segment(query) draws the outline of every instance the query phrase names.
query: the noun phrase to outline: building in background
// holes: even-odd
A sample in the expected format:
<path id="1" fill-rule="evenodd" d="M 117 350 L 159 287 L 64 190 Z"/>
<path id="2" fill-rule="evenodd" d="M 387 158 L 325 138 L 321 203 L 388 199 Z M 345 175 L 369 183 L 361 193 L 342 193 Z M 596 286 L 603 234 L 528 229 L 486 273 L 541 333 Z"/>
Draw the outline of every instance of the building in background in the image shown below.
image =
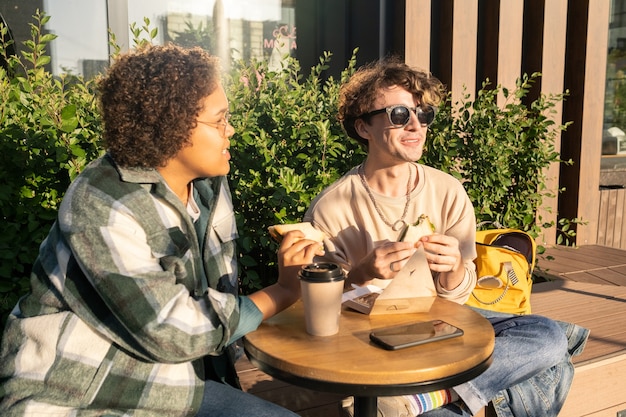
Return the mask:
<path id="1" fill-rule="evenodd" d="M 110 51 L 108 29 L 114 33 L 118 44 L 125 50 L 132 46 L 133 35 L 129 25 L 134 24 L 140 28 L 145 25 L 145 18 L 149 19 L 149 27 L 158 29 L 156 44 L 171 41 L 187 46 L 199 46 L 222 58 L 227 67 L 231 59 L 267 59 L 279 65 L 280 59 L 286 54 L 294 56 L 298 45 L 295 38 L 295 0 L 97 0 L 86 2 L 75 0 L 5 0 L 0 5 L 0 11 L 12 29 L 18 44 L 30 37 L 28 23 L 34 22 L 32 18 L 38 8 L 52 17 L 46 26 L 46 31 L 59 36 L 51 45 L 51 69 L 54 74 L 68 72 L 89 77 L 102 70 L 108 64 Z"/>

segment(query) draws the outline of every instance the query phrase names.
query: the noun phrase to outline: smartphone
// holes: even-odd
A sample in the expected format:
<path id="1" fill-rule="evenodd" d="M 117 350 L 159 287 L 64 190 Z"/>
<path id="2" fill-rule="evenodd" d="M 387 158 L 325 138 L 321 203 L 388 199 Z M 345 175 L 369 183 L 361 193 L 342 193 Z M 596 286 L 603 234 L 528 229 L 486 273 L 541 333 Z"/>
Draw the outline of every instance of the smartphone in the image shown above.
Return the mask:
<path id="1" fill-rule="evenodd" d="M 463 330 L 444 321 L 440 320 L 431 320 L 431 321 L 411 323 L 411 324 L 387 327 L 373 330 L 370 334 L 370 340 L 376 344 L 388 350 L 395 350 L 460 336 L 464 334 Z"/>

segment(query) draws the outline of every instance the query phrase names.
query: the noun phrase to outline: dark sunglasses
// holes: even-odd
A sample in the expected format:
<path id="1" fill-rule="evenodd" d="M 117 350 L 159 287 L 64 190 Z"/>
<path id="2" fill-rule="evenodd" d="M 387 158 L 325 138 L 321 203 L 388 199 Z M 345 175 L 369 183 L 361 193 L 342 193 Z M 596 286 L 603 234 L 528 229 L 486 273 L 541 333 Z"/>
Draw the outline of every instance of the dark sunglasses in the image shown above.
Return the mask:
<path id="1" fill-rule="evenodd" d="M 409 107 L 405 105 L 394 105 L 385 108 L 372 111 L 361 115 L 360 118 L 365 118 L 386 112 L 389 120 L 394 128 L 403 128 L 410 122 L 410 112 L 413 111 L 416 115 L 419 121 L 422 126 L 429 126 L 434 120 L 436 112 L 434 106 L 426 105 L 418 107 Z"/>

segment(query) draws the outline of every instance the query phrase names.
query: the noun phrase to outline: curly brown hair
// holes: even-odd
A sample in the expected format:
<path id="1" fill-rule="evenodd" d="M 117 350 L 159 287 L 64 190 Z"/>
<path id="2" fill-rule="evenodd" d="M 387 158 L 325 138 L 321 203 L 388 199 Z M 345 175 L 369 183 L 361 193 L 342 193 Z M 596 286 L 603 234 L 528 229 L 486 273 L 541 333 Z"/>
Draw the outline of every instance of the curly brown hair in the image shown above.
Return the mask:
<path id="1" fill-rule="evenodd" d="M 421 104 L 427 104 L 437 107 L 445 95 L 445 89 L 442 83 L 429 73 L 411 67 L 396 57 L 391 57 L 365 65 L 357 70 L 345 84 L 340 88 L 338 118 L 347 134 L 367 148 L 368 142 L 357 133 L 354 127 L 355 121 L 370 111 L 381 89 L 393 86 L 401 86 L 414 95 Z"/>
<path id="2" fill-rule="evenodd" d="M 220 81 L 219 59 L 198 48 L 184 48 L 174 45 L 149 45 L 120 56 L 98 82 L 99 97 L 104 127 L 104 141 L 107 150 L 120 166 L 129 167 L 158 168 L 162 166 L 190 142 L 191 131 L 197 124 L 196 119 L 202 110 L 202 100 L 218 88 Z"/>

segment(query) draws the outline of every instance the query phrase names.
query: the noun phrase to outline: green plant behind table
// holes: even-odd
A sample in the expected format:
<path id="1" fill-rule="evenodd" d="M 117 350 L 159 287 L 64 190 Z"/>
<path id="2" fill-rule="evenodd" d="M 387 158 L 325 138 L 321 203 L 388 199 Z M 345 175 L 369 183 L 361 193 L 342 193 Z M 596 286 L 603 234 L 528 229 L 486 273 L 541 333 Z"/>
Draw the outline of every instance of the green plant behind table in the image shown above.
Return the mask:
<path id="1" fill-rule="evenodd" d="M 508 227 L 522 229 L 536 236 L 545 228 L 556 226 L 559 230 L 559 244 L 572 237 L 573 233 L 568 227 L 569 221 L 561 221 L 558 225 L 540 218 L 536 209 L 543 207 L 544 198 L 553 197 L 554 192 L 546 189 L 546 169 L 553 163 L 563 162 L 554 146 L 555 140 L 568 125 L 557 125 L 549 116 L 555 113 L 555 107 L 564 100 L 565 94 L 542 95 L 531 102 L 528 98 L 529 89 L 541 74 L 536 73 L 530 76 L 526 75 L 516 81 L 516 90 L 509 90 L 500 86 L 494 88 L 486 81 L 473 101 L 467 96 L 453 106 L 450 99 L 442 106 L 435 122 L 430 130 L 422 162 L 449 172 L 462 181 L 474 206 L 478 222 L 494 222 Z M 504 104 L 498 104 L 498 96 L 504 99 Z"/>
<path id="2" fill-rule="evenodd" d="M 0 173 L 2 180 L 0 187 L 0 312 L 1 323 L 18 298 L 27 290 L 30 267 L 38 252 L 38 247 L 55 218 L 60 201 L 66 188 L 87 162 L 99 155 L 100 125 L 91 81 L 69 75 L 55 77 L 46 69 L 51 59 L 45 50 L 56 35 L 43 33 L 42 28 L 50 18 L 38 13 L 31 24 L 31 39 L 24 42 L 24 51 L 18 56 L 7 54 L 11 50 L 6 27 L 0 27 L 0 54 L 8 65 L 8 70 L 0 67 Z"/>
<path id="3" fill-rule="evenodd" d="M 231 187 L 240 235 L 239 244 L 241 251 L 240 261 L 242 286 L 246 289 L 260 288 L 276 280 L 276 244 L 270 240 L 267 230 L 268 226 L 279 223 L 290 223 L 300 221 L 312 198 L 363 159 L 364 154 L 357 144 L 346 137 L 336 117 L 338 91 L 341 84 L 354 70 L 355 58 L 350 61 L 340 80 L 330 79 L 324 80 L 322 73 L 327 67 L 331 55 L 325 53 L 318 65 L 311 69 L 309 76 L 303 77 L 297 60 L 286 56 L 282 68 L 270 69 L 267 62 L 255 61 L 251 63 L 239 62 L 234 66 L 227 83 L 232 115 L 231 121 L 237 133 L 231 139 Z"/>

